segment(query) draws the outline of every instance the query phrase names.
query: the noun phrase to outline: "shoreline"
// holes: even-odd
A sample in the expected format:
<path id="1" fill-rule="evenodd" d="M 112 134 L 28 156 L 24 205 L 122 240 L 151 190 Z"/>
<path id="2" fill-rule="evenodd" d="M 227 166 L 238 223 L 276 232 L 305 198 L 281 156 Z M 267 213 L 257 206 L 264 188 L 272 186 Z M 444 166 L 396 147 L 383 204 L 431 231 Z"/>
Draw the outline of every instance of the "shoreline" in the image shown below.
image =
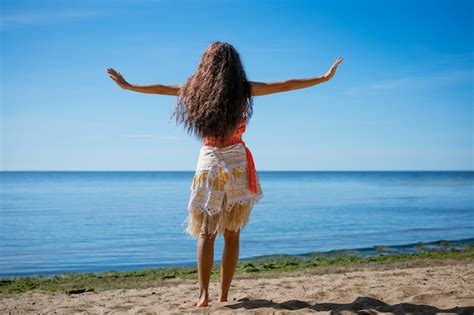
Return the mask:
<path id="1" fill-rule="evenodd" d="M 275 255 L 244 259 L 239 259 L 236 271 L 235 278 L 248 276 L 254 278 L 260 275 L 271 276 L 282 273 L 315 270 L 319 268 L 352 266 L 353 268 L 366 264 L 372 264 L 409 263 L 414 261 L 435 262 L 439 264 L 448 261 L 474 262 L 474 245 L 471 239 L 454 242 L 442 241 L 427 243 L 420 243 L 398 246 L 376 246 L 370 252 L 366 249 L 350 250 L 339 250 L 321 253 L 310 253 L 302 255 Z M 191 266 L 170 267 L 162 268 L 151 268 L 129 271 L 115 271 L 72 273 L 65 273 L 54 275 L 43 275 L 0 278 L 0 294 L 8 294 L 23 293 L 31 291 L 61 292 L 70 294 L 119 288 L 124 289 L 151 286 L 173 279 L 191 280 L 197 280 L 197 269 L 195 265 Z M 220 263 L 215 261 L 210 280 L 219 280 L 220 272 Z"/>
<path id="2" fill-rule="evenodd" d="M 199 294 L 199 287 L 196 279 L 171 278 L 148 286 L 137 285 L 127 288 L 111 288 L 102 290 L 78 291 L 73 293 L 40 291 L 36 290 L 24 293 L 10 294 L 0 293 L 0 309 L 9 314 L 82 313 L 102 314 L 107 313 L 180 314 L 185 313 L 214 314 L 273 314 L 302 313 L 341 314 L 356 313 L 373 314 L 389 312 L 398 314 L 411 313 L 438 313 L 472 314 L 474 309 L 474 262 L 472 252 L 469 256 L 450 258 L 419 258 L 381 263 L 377 261 L 339 265 L 320 266 L 296 271 L 276 272 L 259 272 L 237 273 L 231 286 L 228 302 L 217 302 L 219 287 L 219 280 L 213 277 L 210 283 L 210 303 L 208 307 L 196 309 L 195 304 Z"/>
<path id="3" fill-rule="evenodd" d="M 328 258 L 336 256 L 343 256 L 347 255 L 359 257 L 368 257 L 378 255 L 387 255 L 417 253 L 421 249 L 443 250 L 443 251 L 455 249 L 456 250 L 464 250 L 474 246 L 474 238 L 464 238 L 466 239 L 448 240 L 441 240 L 426 242 L 418 242 L 394 245 L 377 245 L 370 247 L 366 247 L 339 249 L 317 252 L 311 252 L 299 254 L 273 254 L 249 257 L 239 258 L 239 262 L 248 262 L 257 261 L 263 259 L 277 259 L 298 258 L 305 259 L 317 256 Z M 187 268 L 196 266 L 196 261 L 182 263 L 174 263 L 159 265 L 151 267 L 147 267 L 128 269 L 115 269 L 111 268 L 107 270 L 70 272 L 57 272 L 33 274 L 16 274 L 0 275 L 0 281 L 5 280 L 9 280 L 21 278 L 34 278 L 38 277 L 45 278 L 66 275 L 97 274 L 103 274 L 113 272 L 137 272 L 145 270 L 159 269 Z M 221 260 L 215 259 L 214 263 L 219 264 Z"/>

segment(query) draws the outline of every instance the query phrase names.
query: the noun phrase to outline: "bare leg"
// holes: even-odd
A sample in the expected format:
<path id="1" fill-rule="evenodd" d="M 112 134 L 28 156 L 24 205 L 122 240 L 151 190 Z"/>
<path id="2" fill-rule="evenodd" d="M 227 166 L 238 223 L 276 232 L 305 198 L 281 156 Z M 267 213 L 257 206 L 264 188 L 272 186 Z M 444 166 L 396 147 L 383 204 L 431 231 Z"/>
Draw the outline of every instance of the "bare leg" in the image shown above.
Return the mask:
<path id="1" fill-rule="evenodd" d="M 204 307 L 208 305 L 209 293 L 209 283 L 213 265 L 214 253 L 214 241 L 217 233 L 201 233 L 198 240 L 197 247 L 198 272 L 200 292 L 199 300 L 195 307 Z"/>
<path id="2" fill-rule="evenodd" d="M 227 301 L 228 293 L 237 264 L 239 255 L 239 251 L 240 229 L 236 231 L 225 230 L 224 234 L 224 238 L 225 242 L 224 249 L 222 257 L 221 270 L 221 290 L 219 300 L 219 302 Z"/>

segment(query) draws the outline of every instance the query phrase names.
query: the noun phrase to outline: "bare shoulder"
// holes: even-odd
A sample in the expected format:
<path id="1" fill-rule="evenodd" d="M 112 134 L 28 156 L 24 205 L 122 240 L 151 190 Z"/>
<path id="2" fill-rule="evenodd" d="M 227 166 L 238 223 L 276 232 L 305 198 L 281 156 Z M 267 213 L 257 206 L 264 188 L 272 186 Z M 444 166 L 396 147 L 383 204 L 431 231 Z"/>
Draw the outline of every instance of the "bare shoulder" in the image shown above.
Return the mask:
<path id="1" fill-rule="evenodd" d="M 171 84 L 173 85 L 168 85 L 168 87 L 173 89 L 177 91 L 179 91 L 183 85 L 184 84 Z"/>
<path id="2" fill-rule="evenodd" d="M 180 90 L 183 85 L 184 84 L 173 84 L 171 85 L 167 85 L 167 87 L 169 91 L 170 95 L 178 96 L 176 95 L 178 95 Z"/>
<path id="3" fill-rule="evenodd" d="M 249 81 L 250 85 L 251 85 L 252 95 L 253 96 L 257 96 L 264 95 L 267 93 L 265 93 L 268 89 L 268 84 L 263 82 L 261 82 Z"/>

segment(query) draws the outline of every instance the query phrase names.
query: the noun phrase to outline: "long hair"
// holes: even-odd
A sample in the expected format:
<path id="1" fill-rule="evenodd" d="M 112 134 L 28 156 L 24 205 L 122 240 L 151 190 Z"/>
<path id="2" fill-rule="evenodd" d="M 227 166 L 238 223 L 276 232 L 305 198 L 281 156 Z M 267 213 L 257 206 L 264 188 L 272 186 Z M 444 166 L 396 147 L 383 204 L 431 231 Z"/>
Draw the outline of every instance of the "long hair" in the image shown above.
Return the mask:
<path id="1" fill-rule="evenodd" d="M 178 93 L 176 108 L 174 113 L 177 124 L 183 124 L 187 132 L 201 140 L 207 137 L 222 141 L 234 131 L 244 117 L 248 122 L 253 112 L 253 102 L 250 83 L 247 79 L 239 54 L 233 46 L 227 43 L 217 41 L 210 44 L 204 52 L 200 62 L 195 73 L 189 77 Z"/>

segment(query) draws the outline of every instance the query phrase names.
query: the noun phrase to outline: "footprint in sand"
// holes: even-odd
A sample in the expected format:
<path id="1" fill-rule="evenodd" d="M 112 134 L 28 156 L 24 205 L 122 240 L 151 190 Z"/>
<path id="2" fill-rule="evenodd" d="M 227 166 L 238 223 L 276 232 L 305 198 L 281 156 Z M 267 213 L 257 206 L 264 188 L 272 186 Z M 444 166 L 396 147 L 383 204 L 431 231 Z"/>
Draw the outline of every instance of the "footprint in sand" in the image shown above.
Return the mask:
<path id="1" fill-rule="evenodd" d="M 116 306 L 111 306 L 110 309 L 116 311 L 127 311 L 133 308 L 134 307 L 136 306 L 132 305 L 114 305 Z"/>
<path id="2" fill-rule="evenodd" d="M 140 308 L 142 309 L 138 309 L 135 314 L 153 315 L 157 315 L 159 313 L 157 313 L 151 309 L 147 308 Z"/>

